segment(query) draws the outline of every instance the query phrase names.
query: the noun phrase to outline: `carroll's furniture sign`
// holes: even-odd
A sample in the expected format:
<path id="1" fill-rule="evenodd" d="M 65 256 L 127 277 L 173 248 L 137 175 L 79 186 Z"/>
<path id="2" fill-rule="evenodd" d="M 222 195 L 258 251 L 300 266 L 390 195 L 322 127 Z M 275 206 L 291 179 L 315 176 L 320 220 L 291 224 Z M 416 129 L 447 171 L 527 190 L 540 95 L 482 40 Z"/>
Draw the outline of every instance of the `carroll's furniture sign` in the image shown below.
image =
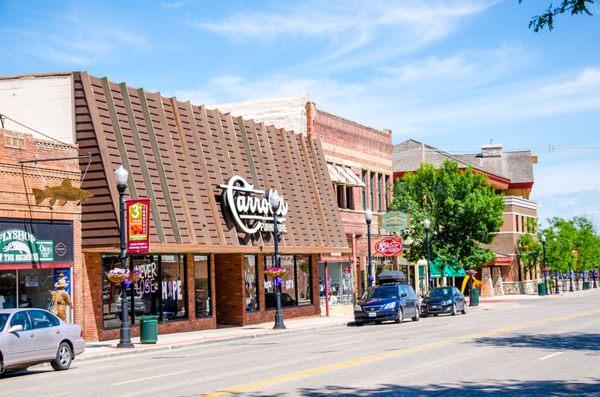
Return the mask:
<path id="1" fill-rule="evenodd" d="M 58 262 L 73 262 L 73 227 L 71 222 L 34 221 L 21 219 L 0 219 L 0 264 L 38 264 Z"/>
<path id="2" fill-rule="evenodd" d="M 240 230 L 248 234 L 253 234 L 260 231 L 265 232 L 274 232 L 273 219 L 273 215 L 268 198 L 267 191 L 254 189 L 253 185 L 248 182 L 241 176 L 232 176 L 227 183 L 219 186 L 223 189 L 223 202 Z M 278 231 L 282 233 L 287 232 L 286 221 L 285 217 L 288 212 L 288 204 L 282 201 L 277 213 L 278 227 Z"/>
<path id="3" fill-rule="evenodd" d="M 126 201 L 127 227 L 127 251 L 130 253 L 145 253 L 149 252 L 149 218 L 150 199 L 134 199 Z"/>
<path id="4" fill-rule="evenodd" d="M 398 237 L 388 237 L 379 241 L 375 244 L 375 248 L 376 252 L 382 255 L 387 257 L 396 255 L 402 252 L 403 246 L 403 242 L 402 238 Z"/>

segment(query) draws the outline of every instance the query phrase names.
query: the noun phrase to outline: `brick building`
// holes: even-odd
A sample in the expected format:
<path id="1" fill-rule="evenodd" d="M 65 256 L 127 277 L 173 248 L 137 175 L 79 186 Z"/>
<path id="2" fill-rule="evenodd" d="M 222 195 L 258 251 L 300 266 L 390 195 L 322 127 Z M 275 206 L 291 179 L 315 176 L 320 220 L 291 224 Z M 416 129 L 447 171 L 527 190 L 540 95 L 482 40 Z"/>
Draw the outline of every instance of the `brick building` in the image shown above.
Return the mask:
<path id="1" fill-rule="evenodd" d="M 384 236 L 391 234 L 380 228 L 379 216 L 385 212 L 393 197 L 392 184 L 392 132 L 388 130 L 378 130 L 319 109 L 314 102 L 310 101 L 308 94 L 301 94 L 292 96 L 267 98 L 230 104 L 218 105 L 219 110 L 262 121 L 306 135 L 319 138 L 322 144 L 334 193 L 348 243 L 353 252 L 349 255 L 339 256 L 322 255 L 319 270 L 320 279 L 324 280 L 324 263 L 328 262 L 328 272 L 331 283 L 339 299 L 348 302 L 352 302 L 352 296 L 356 290 L 363 290 L 366 283 L 367 243 L 365 211 L 370 208 L 374 213 L 371 229 L 373 245 Z M 386 265 L 391 266 L 391 261 L 377 255 L 373 248 L 372 258 L 373 272 L 380 272 Z"/>
<path id="2" fill-rule="evenodd" d="M 50 293 L 58 279 L 64 277 L 67 282 L 67 290 L 72 297 L 73 309 L 68 315 L 70 319 L 80 323 L 84 322 L 84 305 L 82 276 L 83 270 L 83 261 L 81 247 L 81 207 L 74 201 L 63 202 L 60 198 L 54 203 L 50 197 L 41 202 L 34 197 L 33 190 L 59 186 L 67 181 L 74 187 L 79 187 L 81 174 L 79 168 L 77 147 L 36 138 L 29 134 L 0 129 L 0 172 L 2 183 L 0 190 L 0 308 L 30 307 L 48 309 Z M 53 161 L 31 162 L 45 159 L 57 159 Z"/>
<path id="3" fill-rule="evenodd" d="M 414 140 L 408 140 L 394 146 L 394 179 L 402 178 L 405 173 L 417 171 L 421 163 L 429 163 L 438 167 L 446 160 L 456 161 L 461 168 L 471 167 L 476 172 L 486 176 L 487 180 L 496 190 L 504 195 L 505 207 L 503 215 L 503 224 L 489 248 L 496 253 L 496 260 L 482 268 L 480 275 L 489 287 L 487 293 L 495 294 L 534 293 L 540 269 L 524 270 L 517 256 L 517 243 L 520 236 L 526 232 L 529 224 L 537 224 L 537 204 L 529 199 L 534 180 L 533 165 L 538 159 L 529 151 L 505 151 L 500 144 L 483 145 L 480 153 L 454 155 Z"/>
<path id="4" fill-rule="evenodd" d="M 154 314 L 159 316 L 159 333 L 215 328 L 219 324 L 242 325 L 272 320 L 274 313 L 275 279 L 264 272 L 272 263 L 273 241 L 273 215 L 268 205 L 267 189 L 275 188 L 283 198 L 285 205 L 278 211 L 278 225 L 282 231 L 280 244 L 281 264 L 287 271 L 281 282 L 285 317 L 319 315 L 317 264 L 319 255 L 349 252 L 333 193 L 322 146 L 316 137 L 295 134 L 272 126 L 232 116 L 146 91 L 79 72 L 11 77 L 0 79 L 0 110 L 5 106 L 19 114 L 19 122 L 30 126 L 37 118 L 20 109 L 28 105 L 41 111 L 56 107 L 52 97 L 67 98 L 56 113 L 57 120 L 47 117 L 36 128 L 43 131 L 45 122 L 49 127 L 65 125 L 82 153 L 91 153 L 91 164 L 81 185 L 95 196 L 83 203 L 80 244 L 84 259 L 80 277 L 76 273 L 74 283 L 81 283 L 82 309 L 74 317 L 83 325 L 86 339 L 112 339 L 117 337 L 121 307 L 121 286 L 110 283 L 103 273 L 118 265 L 119 226 L 118 199 L 114 171 L 120 164 L 130 171 L 126 194 L 132 198 L 150 198 L 150 253 L 129 256 L 129 266 L 142 273 L 131 289 L 133 315 Z M 79 166 L 85 168 L 87 160 Z"/>

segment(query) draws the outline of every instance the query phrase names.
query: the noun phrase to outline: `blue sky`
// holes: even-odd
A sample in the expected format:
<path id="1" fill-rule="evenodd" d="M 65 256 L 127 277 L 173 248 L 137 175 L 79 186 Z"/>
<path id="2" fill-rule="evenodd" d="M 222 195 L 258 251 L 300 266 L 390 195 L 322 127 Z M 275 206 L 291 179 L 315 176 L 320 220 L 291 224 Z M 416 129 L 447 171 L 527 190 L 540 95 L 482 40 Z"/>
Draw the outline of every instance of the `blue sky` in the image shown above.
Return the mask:
<path id="1" fill-rule="evenodd" d="M 379 1 L 274 2 L 262 1 L 130 1 L 124 2 L 0 1 L 0 43 L 2 50 L 0 75 L 67 70 L 85 70 L 98 75 L 208 105 L 263 97 L 307 92 L 320 108 L 375 127 L 392 129 L 395 144 L 411 137 L 452 152 L 472 152 L 491 140 L 513 150 L 530 149 L 539 157 L 533 198 L 540 203 L 540 217 L 588 215 L 600 228 L 600 16 L 558 17 L 554 32 L 534 33 L 526 27 L 530 17 L 543 11 L 549 1 L 527 0 L 520 6 L 517 0 Z M 600 14 L 600 5 L 594 5 L 594 14 Z"/>

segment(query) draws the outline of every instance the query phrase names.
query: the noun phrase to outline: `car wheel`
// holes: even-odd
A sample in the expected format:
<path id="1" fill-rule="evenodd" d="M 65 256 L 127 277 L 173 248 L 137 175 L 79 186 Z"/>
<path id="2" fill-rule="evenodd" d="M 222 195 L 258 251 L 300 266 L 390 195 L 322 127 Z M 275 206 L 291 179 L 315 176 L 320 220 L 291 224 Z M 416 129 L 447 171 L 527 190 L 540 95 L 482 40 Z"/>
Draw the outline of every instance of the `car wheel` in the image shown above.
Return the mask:
<path id="1" fill-rule="evenodd" d="M 397 324 L 401 324 L 403 321 L 403 310 L 401 309 L 399 309 L 397 318 L 395 319 L 395 323 Z"/>
<path id="2" fill-rule="evenodd" d="M 467 314 L 467 307 L 466 303 L 463 303 L 463 307 L 461 313 L 464 314 L 462 315 Z"/>
<path id="3" fill-rule="evenodd" d="M 67 342 L 61 342 L 58 349 L 56 357 L 51 363 L 52 368 L 57 371 L 61 371 L 69 369 L 73 359 L 73 355 L 72 350 L 70 346 Z"/>
<path id="4" fill-rule="evenodd" d="M 414 321 L 419 321 L 420 317 L 420 311 L 421 310 L 417 309 L 414 317 L 411 318 L 413 322 Z"/>
<path id="5" fill-rule="evenodd" d="M 3 359 L 3 358 L 0 354 L 0 377 L 5 373 L 5 369 Z"/>
<path id="6" fill-rule="evenodd" d="M 421 314 L 421 317 L 426 318 L 428 317 L 428 314 Z"/>
<path id="7" fill-rule="evenodd" d="M 457 309 L 456 304 L 453 304 L 452 306 L 452 310 L 451 315 L 454 316 L 457 314 Z"/>
<path id="8" fill-rule="evenodd" d="M 433 314 L 434 317 L 437 317 L 439 315 L 437 314 Z"/>
<path id="9" fill-rule="evenodd" d="M 363 326 L 365 324 L 362 322 L 356 322 L 355 320 L 355 325 L 361 327 L 359 326 Z"/>

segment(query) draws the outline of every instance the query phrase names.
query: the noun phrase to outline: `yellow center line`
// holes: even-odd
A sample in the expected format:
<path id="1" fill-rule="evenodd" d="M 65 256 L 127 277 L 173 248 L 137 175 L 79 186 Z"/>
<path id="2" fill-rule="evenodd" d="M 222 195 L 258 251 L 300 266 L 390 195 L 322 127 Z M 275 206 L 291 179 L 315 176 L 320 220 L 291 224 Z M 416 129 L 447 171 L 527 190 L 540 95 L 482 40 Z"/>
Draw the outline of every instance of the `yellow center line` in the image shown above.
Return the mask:
<path id="1" fill-rule="evenodd" d="M 219 391 L 200 395 L 206 397 L 234 395 L 264 388 L 276 384 L 304 378 L 337 370 L 356 366 L 389 358 L 436 348 L 463 341 L 507 333 L 529 327 L 539 325 L 600 313 L 600 308 L 588 311 L 565 315 L 558 316 L 543 320 L 526 322 L 483 332 L 474 333 L 467 335 L 445 339 L 438 341 L 371 355 L 360 358 L 349 360 L 269 378 L 232 387 Z"/>

